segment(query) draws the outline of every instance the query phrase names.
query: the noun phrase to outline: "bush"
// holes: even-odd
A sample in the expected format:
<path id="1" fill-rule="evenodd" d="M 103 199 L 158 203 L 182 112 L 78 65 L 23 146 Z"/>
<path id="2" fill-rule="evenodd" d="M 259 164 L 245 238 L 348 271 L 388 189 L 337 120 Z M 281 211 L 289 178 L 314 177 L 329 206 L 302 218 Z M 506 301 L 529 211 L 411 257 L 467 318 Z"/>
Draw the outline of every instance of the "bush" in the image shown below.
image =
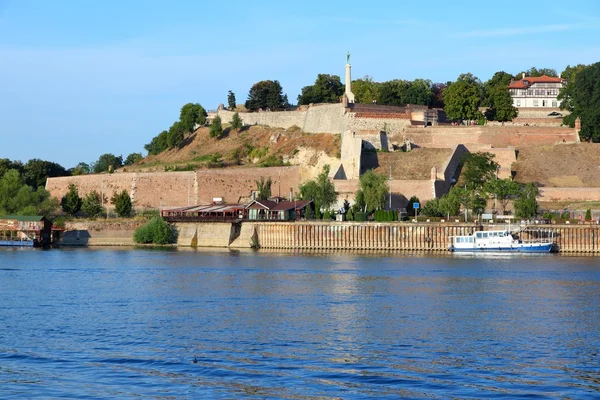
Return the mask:
<path id="1" fill-rule="evenodd" d="M 176 241 L 176 232 L 173 227 L 169 225 L 166 221 L 159 217 L 154 217 L 144 225 L 138 227 L 134 233 L 134 240 L 136 243 L 147 244 L 156 244 L 161 245 L 175 243 Z"/>
<path id="2" fill-rule="evenodd" d="M 111 203 L 115 205 L 115 211 L 119 217 L 130 217 L 133 212 L 133 204 L 130 197 L 128 192 L 125 189 L 119 193 L 114 194 L 111 199 Z"/>
<path id="3" fill-rule="evenodd" d="M 589 221 L 588 222 L 592 220 L 591 210 L 589 209 L 587 209 L 585 216 L 585 221 Z"/>
<path id="4" fill-rule="evenodd" d="M 219 138 L 221 137 L 223 133 L 222 122 L 220 116 L 216 116 L 213 120 L 210 125 L 209 134 L 211 138 Z"/>
<path id="5" fill-rule="evenodd" d="M 243 124 L 241 119 L 238 113 L 236 112 L 233 116 L 231 122 L 231 128 L 236 130 L 240 130 L 241 129 Z"/>
<path id="6" fill-rule="evenodd" d="M 68 191 L 66 195 L 61 199 L 61 205 L 64 212 L 70 215 L 75 215 L 80 211 L 82 204 L 82 200 L 79 196 L 77 187 L 71 183 L 68 187 Z"/>
<path id="7" fill-rule="evenodd" d="M 81 209 L 88 217 L 96 217 L 102 214 L 104 210 L 103 211 L 102 203 L 101 194 L 96 191 L 92 191 L 84 197 L 81 207 Z"/>
<path id="8" fill-rule="evenodd" d="M 374 218 L 376 222 L 391 222 L 398 221 L 398 212 L 393 210 L 377 210 L 376 212 L 375 210 Z"/>
<path id="9" fill-rule="evenodd" d="M 366 213 L 362 212 L 357 212 L 355 213 L 354 214 L 354 221 L 359 222 L 365 222 L 368 220 L 367 215 Z"/>

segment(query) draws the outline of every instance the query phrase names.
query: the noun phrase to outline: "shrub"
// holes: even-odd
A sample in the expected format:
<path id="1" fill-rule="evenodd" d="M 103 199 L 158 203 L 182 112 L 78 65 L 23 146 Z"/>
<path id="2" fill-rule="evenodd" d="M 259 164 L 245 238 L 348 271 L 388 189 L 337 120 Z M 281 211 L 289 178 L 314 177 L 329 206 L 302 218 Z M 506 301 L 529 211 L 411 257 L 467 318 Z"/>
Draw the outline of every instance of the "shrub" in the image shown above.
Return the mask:
<path id="1" fill-rule="evenodd" d="M 589 221 L 588 222 L 592 220 L 591 210 L 589 209 L 587 209 L 585 216 L 585 221 Z"/>
<path id="2" fill-rule="evenodd" d="M 78 213 L 81 208 L 82 204 L 82 200 L 79 196 L 77 187 L 71 183 L 68 187 L 68 191 L 66 195 L 62 198 L 61 203 L 62 208 L 64 212 L 70 215 L 74 215 Z"/>
<path id="3" fill-rule="evenodd" d="M 216 116 L 213 120 L 210 125 L 209 134 L 211 138 L 219 138 L 222 136 L 223 132 L 222 124 L 220 116 Z"/>
<path id="4" fill-rule="evenodd" d="M 134 240 L 136 243 L 147 244 L 156 244 L 161 245 L 175 243 L 176 239 L 176 232 L 173 227 L 169 225 L 166 221 L 159 217 L 154 217 L 144 225 L 138 227 L 134 233 Z"/>
<path id="5" fill-rule="evenodd" d="M 368 220 L 367 218 L 367 214 L 363 212 L 356 212 L 354 215 L 354 221 L 359 222 L 364 222 Z"/>
<path id="6" fill-rule="evenodd" d="M 115 211 L 119 217 L 130 217 L 133 212 L 133 204 L 130 197 L 128 192 L 125 189 L 119 193 L 114 194 L 111 199 L 111 203 L 115 205 Z"/>
<path id="7" fill-rule="evenodd" d="M 101 194 L 96 191 L 92 191 L 84 197 L 81 207 L 81 209 L 88 217 L 97 217 L 103 213 Z"/>
<path id="8" fill-rule="evenodd" d="M 241 129 L 243 124 L 241 119 L 238 113 L 236 112 L 233 116 L 231 122 L 231 128 L 236 130 L 240 130 Z"/>

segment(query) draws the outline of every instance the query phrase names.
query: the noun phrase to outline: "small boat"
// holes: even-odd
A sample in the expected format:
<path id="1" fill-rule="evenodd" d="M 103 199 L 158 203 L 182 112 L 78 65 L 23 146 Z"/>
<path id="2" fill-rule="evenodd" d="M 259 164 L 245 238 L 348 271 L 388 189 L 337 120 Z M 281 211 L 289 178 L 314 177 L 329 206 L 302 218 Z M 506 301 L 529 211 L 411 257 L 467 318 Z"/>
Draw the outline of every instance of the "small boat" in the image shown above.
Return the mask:
<path id="1" fill-rule="evenodd" d="M 473 253 L 490 252 L 500 252 L 504 253 L 509 252 L 538 253 L 550 253 L 553 249 L 553 240 L 547 238 L 531 242 L 522 240 L 508 230 L 500 230 L 496 231 L 479 231 L 467 236 L 454 236 L 450 237 L 451 243 L 448 250 L 455 252 L 469 252 Z"/>
<path id="2" fill-rule="evenodd" d="M 5 246 L 12 247 L 37 247 L 39 242 L 35 239 L 31 240 L 0 240 L 0 246 L 5 247 Z"/>

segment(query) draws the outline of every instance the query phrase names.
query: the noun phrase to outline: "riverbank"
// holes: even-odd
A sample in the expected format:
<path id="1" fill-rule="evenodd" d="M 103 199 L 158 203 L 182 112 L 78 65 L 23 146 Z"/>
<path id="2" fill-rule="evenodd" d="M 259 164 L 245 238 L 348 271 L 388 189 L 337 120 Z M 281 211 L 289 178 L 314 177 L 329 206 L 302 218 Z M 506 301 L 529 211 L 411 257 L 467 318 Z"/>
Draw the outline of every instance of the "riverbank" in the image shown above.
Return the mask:
<path id="1" fill-rule="evenodd" d="M 247 249 L 252 248 L 294 250 L 321 250 L 417 251 L 448 252 L 449 237 L 457 235 L 468 235 L 481 228 L 488 230 L 504 229 L 504 225 L 489 225 L 429 223 L 377 223 L 333 222 L 240 222 L 236 223 L 214 222 L 175 223 L 178 233 L 177 247 L 197 247 Z M 133 246 L 133 232 L 144 222 L 136 221 L 92 221 L 69 223 L 58 244 L 65 246 Z M 543 231 L 552 233 L 558 251 L 565 253 L 600 253 L 600 225 L 534 225 L 529 233 L 523 235 L 523 239 L 531 239 Z"/>

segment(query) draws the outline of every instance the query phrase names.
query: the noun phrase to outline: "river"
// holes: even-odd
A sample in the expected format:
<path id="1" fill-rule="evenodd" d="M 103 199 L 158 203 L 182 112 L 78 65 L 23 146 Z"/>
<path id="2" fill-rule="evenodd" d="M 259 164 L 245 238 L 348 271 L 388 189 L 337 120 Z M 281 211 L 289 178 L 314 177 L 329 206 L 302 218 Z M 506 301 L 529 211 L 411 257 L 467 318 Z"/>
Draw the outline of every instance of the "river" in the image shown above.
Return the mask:
<path id="1" fill-rule="evenodd" d="M 549 398 L 599 398 L 600 392 L 600 258 L 551 255 L 480 257 L 395 253 L 300 253 L 120 248 L 40 250 L 0 248 L 0 398 L 316 398 L 487 398 L 518 397 Z"/>

